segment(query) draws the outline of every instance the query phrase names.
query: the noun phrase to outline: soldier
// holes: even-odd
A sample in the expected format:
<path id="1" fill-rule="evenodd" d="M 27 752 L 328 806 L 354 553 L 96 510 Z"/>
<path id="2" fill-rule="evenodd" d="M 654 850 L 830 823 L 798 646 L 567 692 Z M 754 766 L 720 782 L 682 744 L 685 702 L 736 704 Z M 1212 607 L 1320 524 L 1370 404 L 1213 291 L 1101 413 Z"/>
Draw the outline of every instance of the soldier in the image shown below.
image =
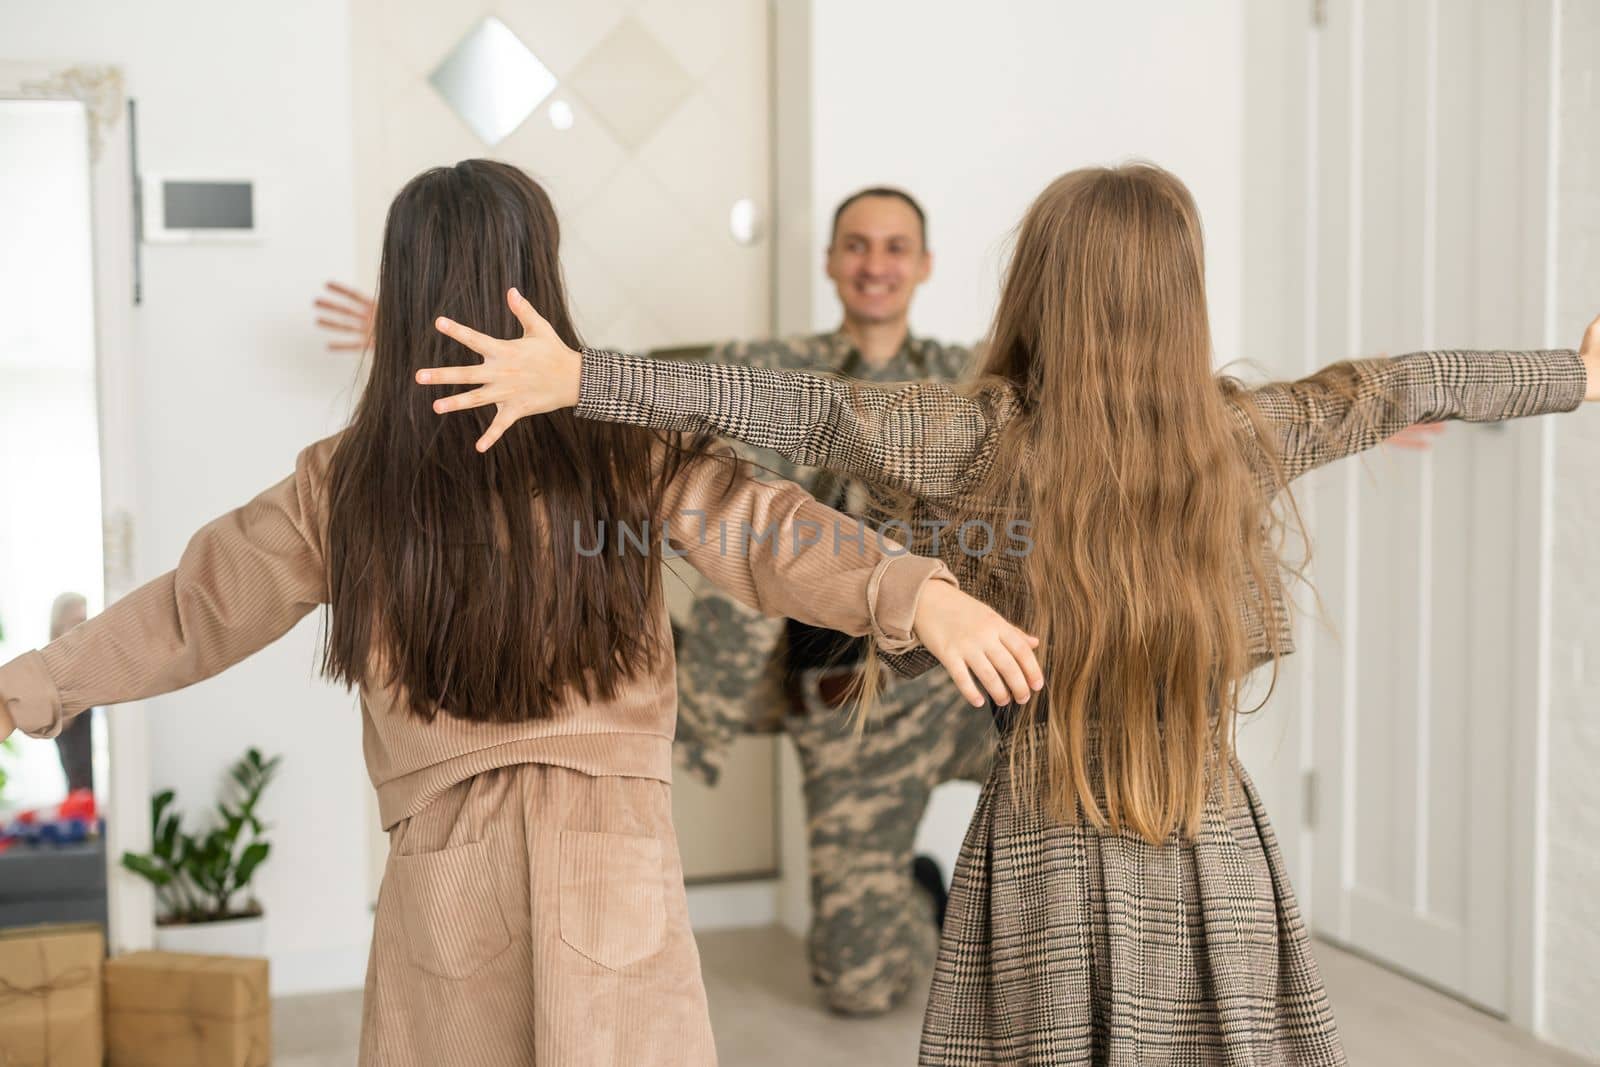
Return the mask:
<path id="1" fill-rule="evenodd" d="M 933 788 L 944 781 L 986 779 L 994 745 L 991 717 L 973 711 L 942 672 L 887 680 L 879 711 L 863 736 L 856 737 L 850 714 L 864 649 L 861 641 L 787 620 L 767 620 L 712 590 L 699 590 L 678 629 L 679 719 L 676 752 L 684 767 L 709 783 L 717 782 L 728 746 L 743 732 L 784 729 L 800 754 L 807 819 L 812 912 L 808 949 L 814 979 L 828 1007 L 845 1015 L 888 1012 L 933 965 L 943 904 L 943 885 L 936 864 L 913 854 L 915 836 Z M 825 268 L 843 306 L 843 323 L 834 331 L 788 339 L 658 351 L 659 356 L 745 363 L 764 368 L 824 371 L 875 381 L 954 380 L 965 370 L 970 350 L 910 335 L 908 319 L 912 296 L 931 271 L 924 211 L 910 195 L 896 188 L 872 187 L 848 197 L 835 212 Z M 756 463 L 808 487 L 819 500 L 859 515 L 865 511 L 865 492 L 824 472 L 794 467 L 773 453 L 746 450 Z M 346 303 L 318 300 L 319 308 L 342 317 L 318 319 L 321 325 L 350 334 L 343 347 L 358 348 L 371 305 L 358 292 L 330 286 Z"/>
<path id="2" fill-rule="evenodd" d="M 924 857 L 913 862 L 914 839 L 933 787 L 950 780 L 984 780 L 993 752 L 992 725 L 963 701 L 948 680 L 931 671 L 912 679 L 889 677 L 878 714 L 859 740 L 851 724 L 852 693 L 861 668 L 862 642 L 790 620 L 774 623 L 713 592 L 696 598 L 678 646 L 680 709 L 678 749 L 680 763 L 714 783 L 728 743 L 778 702 L 778 682 L 790 695 L 780 727 L 794 740 L 800 759 L 807 816 L 812 915 L 808 946 L 814 979 L 829 1007 L 844 1014 L 875 1014 L 890 1010 L 932 965 L 944 892 L 937 867 Z M 970 350 L 911 335 L 908 320 L 912 296 L 931 271 L 924 212 L 914 199 L 898 189 L 874 187 L 850 196 L 836 209 L 825 269 L 843 305 L 843 322 L 837 330 L 783 340 L 733 343 L 713 349 L 662 351 L 675 359 L 693 355 L 775 369 L 823 370 L 872 381 L 955 380 L 967 367 Z M 773 453 L 751 450 L 750 459 L 810 488 L 817 498 L 856 515 L 865 512 L 864 492 L 822 471 L 795 468 Z"/>

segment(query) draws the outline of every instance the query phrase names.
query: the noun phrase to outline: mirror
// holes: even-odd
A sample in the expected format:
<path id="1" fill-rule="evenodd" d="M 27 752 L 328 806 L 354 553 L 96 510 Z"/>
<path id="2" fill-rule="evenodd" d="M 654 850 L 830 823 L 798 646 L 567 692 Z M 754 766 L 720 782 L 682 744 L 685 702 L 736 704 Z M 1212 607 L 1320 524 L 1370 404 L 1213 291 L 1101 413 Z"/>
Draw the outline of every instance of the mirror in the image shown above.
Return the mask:
<path id="1" fill-rule="evenodd" d="M 0 248 L 0 371 L 6 382 L 0 401 L 0 497 L 29 505 L 0 511 L 0 663 L 51 640 L 102 607 L 104 578 L 95 356 L 95 322 L 88 115 L 82 102 L 61 100 L 0 100 L 0 232 L 8 235 Z M 26 922 L 106 920 L 105 849 L 96 796 L 103 796 L 107 773 L 104 726 L 97 711 L 80 716 L 54 741 L 14 735 L 0 754 L 0 927 Z"/>
<path id="2" fill-rule="evenodd" d="M 502 21 L 488 16 L 435 68 L 429 80 L 467 125 L 488 145 L 494 146 L 515 130 L 556 87 L 556 77 Z M 551 120 L 561 129 L 554 111 Z M 570 126 L 570 108 L 566 120 Z"/>

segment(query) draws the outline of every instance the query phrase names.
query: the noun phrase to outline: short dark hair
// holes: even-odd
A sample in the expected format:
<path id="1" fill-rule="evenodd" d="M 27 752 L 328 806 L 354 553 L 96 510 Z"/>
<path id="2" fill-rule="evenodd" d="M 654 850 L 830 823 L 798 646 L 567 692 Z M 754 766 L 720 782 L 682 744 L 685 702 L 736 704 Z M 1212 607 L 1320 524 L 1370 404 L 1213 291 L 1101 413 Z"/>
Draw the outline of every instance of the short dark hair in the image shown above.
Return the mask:
<path id="1" fill-rule="evenodd" d="M 840 220 L 845 210 L 858 201 L 870 197 L 885 197 L 900 200 L 912 209 L 918 219 L 921 239 L 925 250 L 927 246 L 927 227 L 926 214 L 916 199 L 902 189 L 886 186 L 873 186 L 858 191 L 845 198 L 835 209 L 830 237 L 830 246 L 837 237 L 837 232 Z"/>

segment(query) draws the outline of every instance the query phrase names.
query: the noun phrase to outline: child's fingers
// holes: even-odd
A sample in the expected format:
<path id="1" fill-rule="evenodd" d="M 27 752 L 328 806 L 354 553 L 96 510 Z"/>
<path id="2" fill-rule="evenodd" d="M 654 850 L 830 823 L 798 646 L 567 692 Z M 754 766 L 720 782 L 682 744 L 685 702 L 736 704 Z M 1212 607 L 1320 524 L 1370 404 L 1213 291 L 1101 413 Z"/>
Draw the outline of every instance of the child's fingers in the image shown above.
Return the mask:
<path id="1" fill-rule="evenodd" d="M 947 657 L 939 654 L 939 660 L 963 697 L 975 707 L 982 707 L 986 702 L 968 670 L 964 661 L 957 657 Z"/>
<path id="2" fill-rule="evenodd" d="M 482 453 L 487 452 L 517 420 L 518 416 L 512 413 L 509 408 L 503 407 L 476 444 L 477 452 Z"/>
<path id="3" fill-rule="evenodd" d="M 488 364 L 480 363 L 466 366 L 445 366 L 419 369 L 416 374 L 416 381 L 421 384 L 432 385 L 451 385 L 462 384 L 485 385 L 495 380 L 495 374 Z"/>
<path id="4" fill-rule="evenodd" d="M 987 658 L 1002 680 L 1009 698 L 1019 703 L 1025 703 L 1032 694 L 1023 669 L 1012 650 L 997 640 L 987 652 Z"/>
<path id="5" fill-rule="evenodd" d="M 980 649 L 966 656 L 967 665 L 990 696 L 997 705 L 1009 705 L 1012 699 L 1005 683 L 985 652 Z"/>
<path id="6" fill-rule="evenodd" d="M 517 288 L 512 287 L 507 293 L 508 306 L 525 330 L 524 336 L 538 336 L 553 335 L 554 330 Z"/>
<path id="7" fill-rule="evenodd" d="M 440 315 L 435 321 L 435 327 L 442 333 L 484 357 L 498 354 L 508 342 L 491 337 L 446 317 Z"/>
<path id="8" fill-rule="evenodd" d="M 472 409 L 499 402 L 504 399 L 505 389 L 488 385 L 484 385 L 472 390 L 437 399 L 432 405 L 434 412 L 441 413 Z"/>
<path id="9" fill-rule="evenodd" d="M 1035 652 L 1040 640 L 1013 627 L 1002 631 L 1001 641 L 1014 656 L 1024 672 L 1028 683 L 1033 690 L 1043 689 L 1044 681 L 1043 672 Z"/>

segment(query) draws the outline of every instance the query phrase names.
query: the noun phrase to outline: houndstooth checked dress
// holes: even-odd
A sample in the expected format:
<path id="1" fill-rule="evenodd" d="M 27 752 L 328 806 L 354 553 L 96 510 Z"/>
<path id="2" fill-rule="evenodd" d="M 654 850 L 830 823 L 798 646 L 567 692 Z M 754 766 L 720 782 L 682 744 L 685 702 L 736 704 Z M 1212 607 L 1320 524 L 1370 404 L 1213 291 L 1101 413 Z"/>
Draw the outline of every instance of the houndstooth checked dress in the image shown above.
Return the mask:
<path id="1" fill-rule="evenodd" d="M 1011 805 L 1007 752 L 996 758 L 958 860 L 921 1047 L 923 1065 L 1100 1064 L 1134 1067 L 1329 1065 L 1347 1062 L 1277 842 L 1255 789 L 1235 759 L 1233 789 L 1213 788 L 1198 836 L 1154 846 L 1132 836 L 1046 822 L 1033 806 Z M 813 375 L 655 361 L 602 352 L 585 352 L 579 415 L 670 430 L 707 430 L 777 451 L 799 464 L 827 467 L 914 495 L 913 527 L 948 515 L 946 505 L 986 473 L 1001 429 L 1016 410 L 1016 397 L 1003 383 L 963 391 L 930 382 L 890 388 Z M 1264 386 L 1241 394 L 1263 418 L 1276 440 L 1253 441 L 1253 423 L 1238 406 L 1243 448 L 1276 450 L 1285 480 L 1370 447 L 1409 424 L 1450 419 L 1485 421 L 1571 410 L 1584 399 L 1587 372 L 1572 351 L 1523 352 L 1434 352 L 1346 364 L 1338 375 Z M 1267 653 L 1270 627 L 1283 651 L 1293 649 L 1282 587 L 1276 583 L 1243 605 L 1253 652 Z M 925 651 L 889 660 L 901 671 L 916 672 L 934 663 Z M 946 562 L 966 581 L 971 563 L 947 539 Z M 1279 483 L 1262 465 L 1263 506 Z M 1002 748 L 1014 741 L 1002 714 Z M 993 582 L 1018 580 L 996 567 Z M 999 590 L 974 590 L 992 601 Z"/>

